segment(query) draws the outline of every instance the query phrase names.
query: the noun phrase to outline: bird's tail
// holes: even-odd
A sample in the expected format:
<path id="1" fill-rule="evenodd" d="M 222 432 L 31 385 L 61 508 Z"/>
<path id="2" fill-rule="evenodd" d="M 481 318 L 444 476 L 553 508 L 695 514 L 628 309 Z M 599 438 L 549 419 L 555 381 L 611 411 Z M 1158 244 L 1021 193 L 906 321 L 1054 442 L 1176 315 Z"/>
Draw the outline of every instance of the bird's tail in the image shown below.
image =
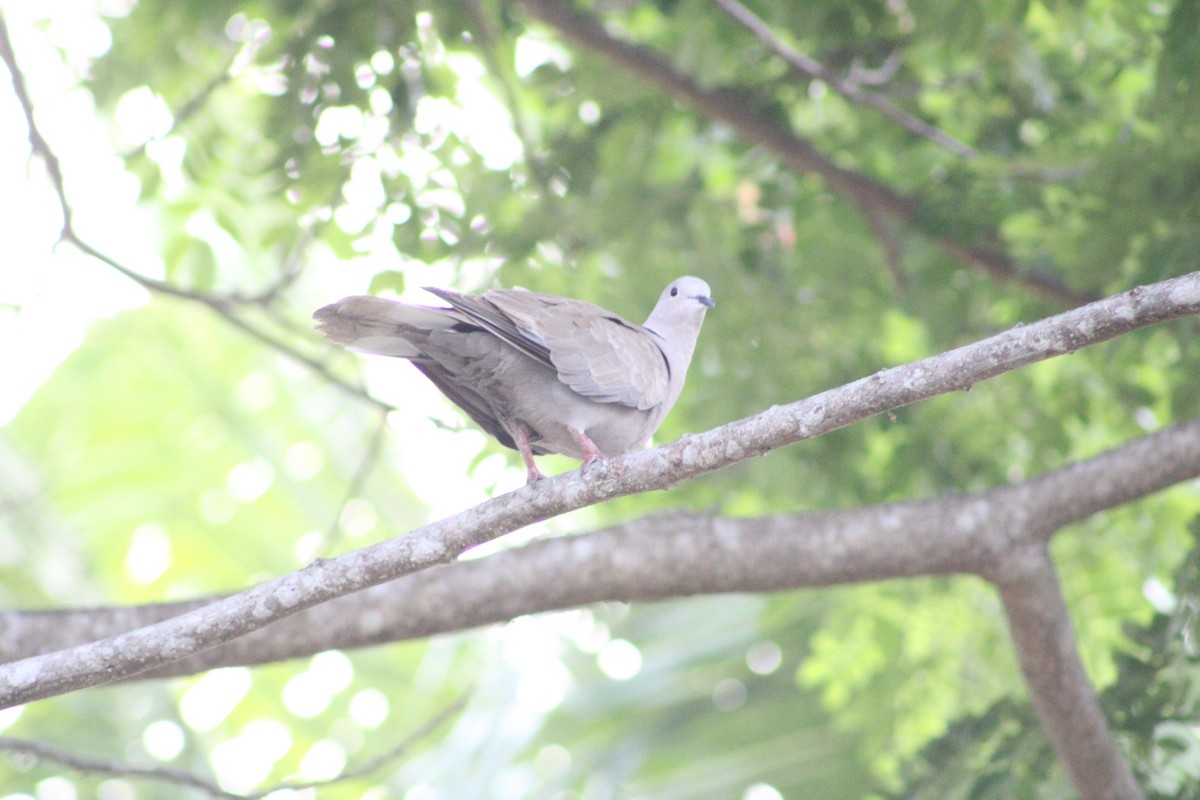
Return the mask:
<path id="1" fill-rule="evenodd" d="M 426 333 L 433 330 L 444 330 L 456 324 L 457 320 L 443 309 L 407 304 L 371 296 L 350 296 L 318 309 L 313 315 L 319 329 L 329 340 L 353 350 L 373 354 L 414 359 L 422 354 L 417 342 L 424 340 Z"/>

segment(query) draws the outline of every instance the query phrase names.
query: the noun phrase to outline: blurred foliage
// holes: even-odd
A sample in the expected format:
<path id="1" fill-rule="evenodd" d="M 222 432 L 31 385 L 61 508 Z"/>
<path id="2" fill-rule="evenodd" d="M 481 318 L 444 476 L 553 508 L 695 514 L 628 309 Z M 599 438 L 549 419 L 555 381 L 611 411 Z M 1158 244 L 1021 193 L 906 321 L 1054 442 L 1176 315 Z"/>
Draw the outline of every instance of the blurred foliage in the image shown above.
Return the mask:
<path id="1" fill-rule="evenodd" d="M 1191 524 L 1191 550 L 1172 578 L 1178 593 L 1161 598 L 1163 608 L 1144 625 L 1130 624 L 1116 660 L 1118 676 L 1101 695 L 1102 707 L 1149 797 L 1155 800 L 1189 800 L 1200 794 L 1200 594 L 1200 522 Z M 904 767 L 903 789 L 892 796 L 912 800 L 996 799 L 1020 797 L 1074 797 L 1028 702 L 1008 697 L 996 702 L 983 713 L 961 718 Z"/>
<path id="2" fill-rule="evenodd" d="M 168 280 L 189 291 L 262 299 L 246 309 L 302 353 L 319 353 L 306 319 L 335 286 L 401 293 L 428 281 L 470 290 L 501 283 L 584 297 L 638 320 L 670 277 L 701 274 L 717 294 L 683 398 L 659 435 L 667 441 L 1061 310 L 1018 280 L 1002 283 L 949 258 L 935 239 L 996 247 L 1082 291 L 1111 292 L 1197 269 L 1200 238 L 1200 7 L 1196 0 L 1145 4 L 1037 0 L 749 3 L 781 39 L 979 151 L 972 159 L 955 155 L 794 72 L 711 2 L 580 3 L 612 32 L 656 52 L 705 87 L 722 88 L 805 138 L 837 164 L 881 182 L 918 204 L 912 224 L 889 227 L 903 260 L 889 266 L 885 242 L 852 202 L 717 123 L 499 0 L 416 2 L 142 0 L 125 13 L 103 3 L 113 42 L 82 76 L 157 225 L 153 240 Z M 37 703 L 8 725 L 7 734 L 94 745 L 94 752 L 139 763 L 166 761 L 244 791 L 293 775 L 322 776 L 382 753 L 471 686 L 467 709 L 376 774 L 321 792 L 326 797 L 740 797 L 761 783 L 789 798 L 1066 796 L 1065 783 L 1030 715 L 994 593 L 967 578 L 911 581 L 755 598 L 702 598 L 635 608 L 609 606 L 545 618 L 535 646 L 525 619 L 503 629 L 223 675 L 210 691 L 207 677 L 115 687 Z M 40 389 L 0 438 L 0 597 L 21 607 L 143 602 L 239 588 L 323 555 L 412 528 L 429 517 L 413 475 L 424 456 L 389 438 L 372 466 L 380 412 L 194 302 L 163 298 L 103 322 Z M 859 505 L 981 489 L 1035 475 L 1200 412 L 1200 336 L 1188 319 L 1043 363 L 658 494 L 617 500 L 585 517 L 594 525 L 676 505 L 742 515 Z M 1196 606 L 1194 569 L 1173 574 L 1195 542 L 1186 532 L 1200 505 L 1193 485 L 1109 512 L 1060 536 L 1053 545 L 1086 660 L 1147 786 L 1163 797 L 1185 797 L 1196 788 L 1192 651 L 1180 643 L 1183 609 Z M 499 445 L 442 430 L 481 491 L 497 491 Z M 116 112 L 147 89 L 175 113 L 168 136 L 139 137 Z M 80 796 L 179 797 L 178 787 L 70 774 Z M 63 771 L 20 761 L 0 766 L 0 785 L 26 789 Z M 207 728 L 183 711 L 212 691 L 232 702 Z M 1157 581 L 1175 595 L 1176 614 L 1156 616 L 1143 588 Z M 259 740 L 257 771 L 237 772 L 228 753 Z M 618 681 L 604 659 L 635 652 L 634 675 Z M 160 742 L 163 720 L 182 732 L 178 752 L 164 756 Z M 362 363 L 337 355 L 329 366 L 352 383 Z"/>

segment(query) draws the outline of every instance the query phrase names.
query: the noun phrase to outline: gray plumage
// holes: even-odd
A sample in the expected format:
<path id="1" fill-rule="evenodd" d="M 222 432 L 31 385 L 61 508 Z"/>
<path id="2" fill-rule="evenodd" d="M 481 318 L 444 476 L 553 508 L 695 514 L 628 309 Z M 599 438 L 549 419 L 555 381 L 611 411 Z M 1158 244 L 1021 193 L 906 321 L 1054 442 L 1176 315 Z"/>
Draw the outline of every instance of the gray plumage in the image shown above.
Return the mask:
<path id="1" fill-rule="evenodd" d="M 620 454 L 644 445 L 661 424 L 681 392 L 706 310 L 714 305 L 707 283 L 690 275 L 675 280 L 664 290 L 644 326 L 630 323 L 611 312 L 584 301 L 521 290 L 493 290 L 476 296 L 439 289 L 427 289 L 450 305 L 449 309 L 419 306 L 368 296 L 347 297 L 314 312 L 320 330 L 332 341 L 358 351 L 408 359 L 489 434 L 522 454 L 530 483 L 541 477 L 532 456 L 555 452 L 583 460 L 585 465 L 603 456 Z"/>

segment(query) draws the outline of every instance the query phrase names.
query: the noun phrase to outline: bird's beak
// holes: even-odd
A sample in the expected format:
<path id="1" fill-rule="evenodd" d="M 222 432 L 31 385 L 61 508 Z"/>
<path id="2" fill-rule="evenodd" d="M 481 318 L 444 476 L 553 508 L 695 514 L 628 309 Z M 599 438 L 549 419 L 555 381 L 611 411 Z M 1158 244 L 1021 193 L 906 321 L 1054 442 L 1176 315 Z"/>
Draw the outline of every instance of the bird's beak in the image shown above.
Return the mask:
<path id="1" fill-rule="evenodd" d="M 696 296 L 693 298 L 703 305 L 709 308 L 715 307 L 715 300 L 710 296 L 704 295 Z"/>

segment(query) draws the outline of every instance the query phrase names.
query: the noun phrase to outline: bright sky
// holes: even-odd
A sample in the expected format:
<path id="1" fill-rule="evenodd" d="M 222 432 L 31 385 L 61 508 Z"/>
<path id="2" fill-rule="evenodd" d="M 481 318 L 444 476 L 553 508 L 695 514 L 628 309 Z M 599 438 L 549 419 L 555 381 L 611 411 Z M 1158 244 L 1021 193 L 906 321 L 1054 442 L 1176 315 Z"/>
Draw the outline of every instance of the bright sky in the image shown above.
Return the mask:
<path id="1" fill-rule="evenodd" d="M 28 127 L 6 74 L 0 96 L 0 222 L 10 263 L 20 267 L 0 271 L 0 340 L 24 345 L 0 350 L 4 381 L 0 386 L 0 426 L 8 422 L 64 358 L 81 343 L 91 323 L 148 301 L 146 292 L 111 269 L 58 242 L 62 215 L 42 160 L 29 158 Z M 41 129 L 61 161 L 77 230 L 86 241 L 149 277 L 163 277 L 154 219 L 137 205 L 139 184 L 126 173 L 112 141 L 114 130 L 97 118 L 90 95 L 78 85 L 80 74 L 112 45 L 108 30 L 96 9 L 120 14 L 129 0 L 60 0 L 46 3 L 3 2 L 3 9 Z M 475 502 L 499 474 L 485 465 L 471 486 L 461 486 L 465 466 L 483 443 L 477 431 L 451 437 L 430 423 L 430 418 L 458 419 L 438 393 L 413 370 L 398 370 L 395 363 L 377 359 L 365 365 L 372 390 L 406 409 L 389 420 L 394 433 L 412 444 L 411 451 L 442 453 L 438 462 L 415 465 L 409 476 L 438 516 L 463 508 L 464 492 Z M 507 111 L 478 81 L 483 68 L 470 58 L 454 57 L 449 62 L 462 77 L 461 89 L 471 114 L 441 98 L 425 98 L 417 108 L 417 128 L 451 124 L 496 168 L 507 168 L 521 154 Z M 368 251 L 352 265 L 311 263 L 304 278 L 328 298 L 362 292 L 374 273 L 403 265 L 407 280 L 406 300 L 431 302 L 420 286 L 445 283 L 446 269 L 406 259 L 393 248 L 387 227 L 380 225 Z M 167 186 L 185 145 L 178 137 L 156 138 L 169 133 L 171 113 L 148 86 L 132 89 L 118 105 L 116 120 L 123 150 L 150 140 L 149 154 L 162 165 Z M 356 165 L 334 220 L 353 234 L 380 217 L 403 219 L 407 208 L 386 209 L 376 159 L 364 157 Z M 436 158 L 415 147 L 393 155 L 404 172 L 445 203 L 463 202 L 438 182 Z M 354 108 L 333 108 L 321 116 L 317 133 L 335 138 L 346 128 L 371 136 L 371 123 Z M 220 258 L 237 258 L 236 244 L 201 212 L 188 223 L 189 233 L 208 242 Z M 560 54 L 532 45 L 521 48 L 526 67 Z M 395 68 L 394 60 L 384 52 L 372 62 L 381 73 Z M 263 71 L 248 66 L 239 78 L 264 84 Z M 491 265 L 478 264 L 467 270 L 483 280 Z M 382 115 L 390 111 L 386 91 L 380 90 Z M 503 488 L 516 488 L 520 478 L 515 471 Z"/>
<path id="2" fill-rule="evenodd" d="M 6 424 L 53 371 L 83 340 L 91 323 L 149 301 L 148 293 L 106 266 L 78 253 L 71 245 L 58 243 L 61 221 L 57 199 L 42 160 L 29 158 L 30 145 L 22 111 L 6 74 L 0 87 L 0 219 L 9 269 L 0 271 L 0 341 L 23 343 L 0 350 L 0 425 Z M 30 95 L 34 98 L 38 125 L 61 161 L 77 230 L 86 241 L 149 277 L 163 277 L 154 219 L 137 205 L 139 184 L 125 170 L 111 141 L 113 130 L 97 118 L 90 95 L 78 85 L 79 75 L 112 44 L 93 0 L 61 0 L 51 3 L 5 2 L 2 6 Z M 412 443 L 411 451 L 443 454 L 408 471 L 417 491 L 430 500 L 435 515 L 462 509 L 465 496 L 476 502 L 485 498 L 484 488 L 499 475 L 485 466 L 471 486 L 462 486 L 465 467 L 484 441 L 475 430 L 454 436 L 436 428 L 429 418 L 457 419 L 437 392 L 414 371 L 380 359 L 365 365 L 372 390 L 407 409 L 388 420 L 395 434 Z M 515 137 L 495 134 L 511 128 L 504 108 L 478 84 L 479 66 L 467 60 L 455 61 L 472 101 L 473 116 L 434 97 L 418 108 L 418 125 L 432 126 L 436 115 L 451 118 L 499 169 L 520 155 Z M 403 264 L 407 279 L 406 300 L 431 302 L 418 287 L 445 282 L 446 270 L 401 258 L 386 235 L 377 235 L 370 249 L 353 266 L 312 264 L 305 276 L 328 298 L 363 292 L 373 273 Z M 118 106 L 116 121 L 126 149 L 170 130 L 170 112 L 147 86 L 130 91 Z M 336 222 L 355 232 L 381 213 L 379 169 L 373 159 L 362 159 L 356 167 Z M 202 213 L 189 222 L 188 230 L 227 257 L 236 245 Z M 170 182 L 171 164 L 182 158 L 182 140 L 153 141 L 150 150 Z M 399 155 L 405 173 L 430 178 L 438 162 L 418 149 Z M 364 127 L 362 115 L 351 109 L 333 109 L 318 128 Z M 104 2 L 104 8 L 118 11 L 123 3 Z M 385 58 L 382 69 L 395 68 Z M 56 47 L 68 55 L 65 64 Z"/>
<path id="3" fill-rule="evenodd" d="M 0 270 L 0 341 L 8 343 L 0 352 L 0 366 L 6 379 L 0 385 L 0 426 L 10 420 L 37 387 L 82 340 L 90 322 L 145 301 L 145 291 L 66 246 L 55 248 L 62 221 L 57 201 L 42 161 L 29 159 L 28 131 L 7 71 L 0 67 L 0 235 L 5 244 L 5 269 Z M 128 234 L 138 227 L 139 216 L 134 208 L 135 187 L 108 145 L 108 136 L 94 115 L 90 96 L 77 87 L 78 68 L 109 47 L 108 30 L 96 15 L 95 4 L 84 0 L 61 0 L 46 3 L 4 2 L 2 8 L 31 95 L 36 98 L 38 121 L 62 161 L 81 229 L 101 247 L 146 240 Z M 139 253 L 120 247 L 136 264 L 156 263 L 152 250 Z M 81 63 L 66 65 L 50 45 L 61 47 Z M 45 36 L 31 33 L 31 26 L 49 22 Z"/>

